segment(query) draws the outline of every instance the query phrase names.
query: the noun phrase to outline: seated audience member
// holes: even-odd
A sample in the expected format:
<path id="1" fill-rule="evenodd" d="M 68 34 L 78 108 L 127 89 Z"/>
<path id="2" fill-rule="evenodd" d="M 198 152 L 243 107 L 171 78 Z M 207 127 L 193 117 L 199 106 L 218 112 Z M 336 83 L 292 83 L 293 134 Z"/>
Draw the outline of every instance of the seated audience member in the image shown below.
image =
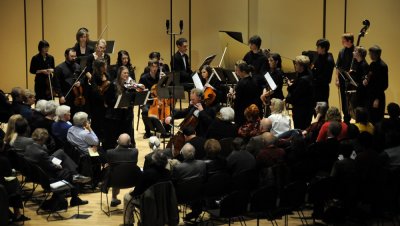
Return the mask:
<path id="1" fill-rule="evenodd" d="M 27 146 L 33 143 L 33 142 L 32 138 L 28 137 L 30 133 L 30 131 L 28 123 L 26 119 L 24 118 L 20 118 L 15 121 L 15 132 L 17 135 L 14 141 L 10 143 L 10 146 L 18 152 L 23 152 L 26 146 Z"/>
<path id="2" fill-rule="evenodd" d="M 205 142 L 204 147 L 206 154 L 206 156 L 204 161 L 206 165 L 207 177 L 209 177 L 214 174 L 222 171 L 226 170 L 226 161 L 220 154 L 221 150 L 221 146 L 217 139 L 209 139 Z"/>
<path id="3" fill-rule="evenodd" d="M 21 108 L 23 104 L 23 89 L 19 87 L 14 87 L 13 89 L 12 87 L 11 94 L 12 100 L 11 105 L 13 115 L 14 114 L 21 114 Z"/>
<path id="4" fill-rule="evenodd" d="M 256 157 L 256 163 L 258 168 L 267 168 L 283 162 L 284 160 L 285 151 L 284 150 L 280 148 L 275 146 L 277 139 L 272 133 L 263 133 L 262 135 L 262 139 L 264 143 L 264 147 L 262 148 L 261 149 Z"/>
<path id="5" fill-rule="evenodd" d="M 145 156 L 145 162 L 144 160 L 143 170 L 144 170 L 149 167 L 152 163 L 152 155 L 158 151 L 158 150 L 163 151 L 159 149 L 160 147 L 161 142 L 160 141 L 157 137 L 158 136 L 151 136 L 148 142 L 150 150 L 150 153 Z"/>
<path id="6" fill-rule="evenodd" d="M 361 107 L 357 107 L 355 110 L 355 117 L 356 122 L 355 124 L 358 128 L 360 133 L 365 132 L 367 132 L 371 134 L 372 136 L 374 133 L 374 126 L 368 120 L 368 112 L 366 108 Z"/>
<path id="7" fill-rule="evenodd" d="M 172 173 L 172 180 L 175 184 L 179 184 L 184 181 L 189 179 L 200 178 L 206 180 L 206 165 L 204 161 L 195 159 L 195 153 L 196 151 L 194 146 L 190 143 L 186 143 L 181 149 L 181 153 L 184 160 L 182 163 L 178 164 L 173 168 Z M 201 208 L 201 203 L 194 202 L 196 203 L 192 203 L 192 212 L 186 215 L 185 220 L 189 220 L 198 217 L 202 211 Z"/>
<path id="8" fill-rule="evenodd" d="M 45 116 L 45 108 L 47 101 L 42 99 L 43 100 L 38 100 L 35 105 L 35 109 L 33 109 L 33 112 L 32 117 L 30 121 L 28 121 L 30 125 L 30 126 L 35 123 L 36 123 L 36 121 L 42 120 Z M 33 132 L 32 130 L 31 132 Z"/>
<path id="9" fill-rule="evenodd" d="M 330 121 L 327 132 L 327 138 L 320 142 L 315 143 L 315 145 L 311 148 L 309 150 L 313 162 L 309 162 L 315 166 L 315 172 L 320 172 L 325 175 L 329 175 L 330 172 L 334 163 L 337 159 L 340 153 L 340 144 L 338 138 L 342 130 L 340 122 L 336 121 Z"/>
<path id="10" fill-rule="evenodd" d="M 209 127 L 206 136 L 208 138 L 213 138 L 219 140 L 225 138 L 233 138 L 237 136 L 237 128 L 235 124 L 234 123 L 234 114 L 235 114 L 234 110 L 230 107 L 224 107 L 220 109 L 219 113 L 217 113 L 216 117 Z"/>
<path id="11" fill-rule="evenodd" d="M 252 154 L 245 150 L 243 144 L 244 144 L 244 140 L 243 139 L 238 137 L 233 140 L 233 150 L 227 158 L 226 160 L 227 162 L 227 168 L 231 175 L 234 177 L 246 171 L 252 170 L 256 168 L 256 162 L 255 158 Z"/>
<path id="12" fill-rule="evenodd" d="M 6 132 L 4 136 L 4 143 L 6 147 L 12 146 L 11 145 L 15 140 L 17 136 L 17 134 L 15 130 L 15 124 L 17 120 L 19 120 L 23 119 L 22 115 L 18 114 L 13 114 L 9 119 L 7 124 L 7 128 Z"/>
<path id="13" fill-rule="evenodd" d="M 9 216 L 13 222 L 27 221 L 31 219 L 27 217 L 20 211 L 23 209 L 22 196 L 21 198 L 22 193 L 21 186 L 17 178 L 11 180 L 7 180 L 4 178 L 13 176 L 11 163 L 10 163 L 9 159 L 0 152 L 0 184 L 3 185 L 7 192 L 8 200 L 8 205 L 13 208 L 13 212 L 9 210 Z"/>
<path id="14" fill-rule="evenodd" d="M 268 133 L 270 133 L 270 131 L 272 127 L 272 121 L 268 118 L 263 118 L 260 123 L 260 132 L 263 133 L 259 135 L 251 138 L 250 139 L 246 146 L 246 151 L 247 151 L 252 154 L 256 157 L 261 149 L 265 147 L 265 143 L 263 139 L 263 134 Z"/>
<path id="15" fill-rule="evenodd" d="M 326 115 L 328 108 L 328 106 L 326 102 L 317 102 L 317 104 L 315 108 L 315 113 L 317 114 L 315 118 L 315 122 L 312 123 L 306 130 L 302 131 L 303 137 L 304 135 L 306 139 L 308 144 L 314 143 L 317 139 L 319 132 L 322 126 L 325 122 Z"/>
<path id="16" fill-rule="evenodd" d="M 251 105 L 245 109 L 244 114 L 244 115 L 246 119 L 246 123 L 239 128 L 238 131 L 238 136 L 243 137 L 246 142 L 252 137 L 259 135 L 261 132 L 259 131 L 260 119 L 260 115 L 258 107 L 254 104 Z"/>
<path id="17" fill-rule="evenodd" d="M 376 124 L 375 127 L 375 135 L 376 147 L 380 150 L 396 146 L 396 145 L 392 144 L 393 141 L 397 141 L 400 140 L 400 108 L 398 104 L 394 103 L 389 103 L 387 107 L 387 111 L 389 115 L 389 118 L 384 118 L 381 122 Z"/>
<path id="18" fill-rule="evenodd" d="M 279 99 L 275 98 L 271 99 L 270 110 L 271 108 L 271 114 L 268 118 L 272 121 L 272 125 L 271 132 L 274 136 L 278 136 L 283 133 L 289 131 L 291 128 L 291 121 L 288 115 L 285 115 L 282 113 L 284 109 L 284 103 L 283 101 Z"/>
<path id="19" fill-rule="evenodd" d="M 29 121 L 31 120 L 33 115 L 33 111 L 31 107 L 36 101 L 35 97 L 35 93 L 29 90 L 30 89 L 25 89 L 22 96 L 23 102 L 21 106 L 20 104 L 20 113 L 25 119 Z"/>
<path id="20" fill-rule="evenodd" d="M 166 169 L 168 162 L 168 158 L 163 152 L 158 150 L 152 156 L 152 164 L 150 164 L 148 168 L 144 169 L 141 179 L 137 185 L 137 186 L 124 196 L 124 212 L 127 214 L 124 214 L 125 220 L 124 218 L 125 225 L 133 225 L 134 213 L 134 205 L 138 203 L 140 198 L 139 196 L 143 194 L 148 188 L 157 183 L 169 181 L 171 180 L 170 171 Z"/>
<path id="21" fill-rule="evenodd" d="M 185 139 L 185 143 L 190 143 L 195 149 L 195 154 L 194 158 L 200 160 L 202 160 L 205 156 L 204 145 L 206 140 L 203 137 L 197 136 L 194 128 L 189 126 L 189 127 L 184 128 L 183 132 Z"/>
<path id="22" fill-rule="evenodd" d="M 116 148 L 114 149 L 107 150 L 106 159 L 107 157 L 108 165 L 111 165 L 121 163 L 131 163 L 136 165 L 138 160 L 138 151 L 136 148 L 132 148 L 131 139 L 129 135 L 125 133 L 120 135 L 117 141 L 118 144 Z M 112 198 L 110 206 L 114 207 L 120 204 L 121 204 L 121 202 L 117 197 L 120 191 L 120 189 L 116 188 L 112 188 Z M 107 166 L 106 169 L 109 167 L 111 166 Z"/>
<path id="23" fill-rule="evenodd" d="M 56 140 L 62 142 L 64 145 L 67 141 L 67 134 L 70 127 L 72 126 L 70 122 L 71 118 L 70 107 L 66 105 L 62 105 L 57 107 L 56 112 L 57 119 L 55 120 L 57 121 L 52 124 L 52 133 L 56 139 Z"/>
<path id="24" fill-rule="evenodd" d="M 88 155 L 90 153 L 89 152 L 88 148 L 93 146 L 97 147 L 99 144 L 99 140 L 97 136 L 92 129 L 89 121 L 88 120 L 88 114 L 84 112 L 77 112 L 73 117 L 73 126 L 69 128 L 67 135 L 67 139 L 69 143 L 78 148 L 82 154 Z"/>
<path id="25" fill-rule="evenodd" d="M 326 121 L 322 126 L 320 130 L 316 141 L 319 142 L 323 141 L 327 139 L 327 130 L 329 125 L 332 121 L 336 121 L 340 123 L 341 125 L 341 131 L 338 137 L 337 136 L 338 140 L 341 140 L 347 137 L 347 127 L 348 127 L 346 123 L 342 122 L 341 114 L 338 108 L 334 107 L 330 107 L 327 112 L 326 115 Z"/>
<path id="26" fill-rule="evenodd" d="M 84 205 L 88 203 L 88 201 L 81 200 L 78 196 L 78 190 L 75 186 L 78 183 L 86 183 L 92 180 L 88 177 L 85 177 L 77 173 L 77 166 L 62 149 L 58 150 L 51 155 L 48 154 L 48 151 L 45 145 L 47 138 L 48 140 L 49 135 L 46 129 L 38 128 L 32 134 L 33 144 L 26 147 L 25 150 L 24 157 L 29 160 L 39 165 L 51 179 L 52 178 L 59 180 L 65 180 L 73 184 L 74 186 L 71 190 L 71 197 L 70 204 L 71 206 Z M 56 164 L 51 161 L 55 158 L 61 160 L 61 164 Z M 53 193 L 53 197 L 58 195 L 54 194 Z"/>

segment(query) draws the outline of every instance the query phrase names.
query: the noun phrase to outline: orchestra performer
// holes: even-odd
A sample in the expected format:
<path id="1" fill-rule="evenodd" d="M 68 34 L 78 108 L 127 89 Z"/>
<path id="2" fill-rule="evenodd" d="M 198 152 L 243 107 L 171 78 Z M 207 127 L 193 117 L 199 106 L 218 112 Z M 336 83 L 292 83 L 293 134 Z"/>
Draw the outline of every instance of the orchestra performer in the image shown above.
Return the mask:
<path id="1" fill-rule="evenodd" d="M 372 62 L 369 67 L 369 72 L 363 81 L 363 85 L 367 88 L 368 97 L 367 98 L 368 101 L 367 106 L 369 111 L 370 117 L 370 121 L 374 124 L 381 121 L 384 117 L 385 104 L 385 91 L 388 87 L 388 67 L 386 63 L 381 59 L 381 55 L 382 51 L 380 47 L 376 45 L 369 48 L 369 55 Z"/>
<path id="2" fill-rule="evenodd" d="M 342 113 L 343 111 L 344 116 L 343 118 L 344 122 L 349 123 L 351 119 L 351 117 L 348 108 L 348 104 L 346 94 L 346 89 L 347 89 L 345 80 L 339 72 L 342 71 L 349 72 L 351 68 L 351 63 L 353 58 L 354 46 L 354 35 L 351 33 L 346 33 L 342 35 L 342 44 L 344 48 L 339 52 L 336 64 L 336 84 L 339 88 L 340 92 L 340 96 L 342 108 Z"/>
<path id="3" fill-rule="evenodd" d="M 244 110 L 252 104 L 256 104 L 259 109 L 261 109 L 261 103 L 260 96 L 262 91 L 255 80 L 251 75 L 252 69 L 253 71 L 254 67 L 241 60 L 235 63 L 235 72 L 240 79 L 236 86 L 234 91 L 231 89 L 228 95 L 234 98 L 235 122 L 238 127 L 239 127 L 245 123 Z"/>
<path id="4" fill-rule="evenodd" d="M 103 149 L 106 150 L 110 149 L 116 146 L 119 135 L 125 133 L 129 135 L 132 139 L 131 144 L 135 147 L 134 133 L 133 126 L 133 106 L 129 106 L 128 108 L 114 108 L 117 100 L 118 96 L 124 93 L 135 92 L 132 88 L 130 80 L 132 80 L 131 76 L 130 78 L 129 68 L 125 66 L 121 66 L 118 71 L 116 79 L 112 83 L 109 88 L 105 93 L 104 96 L 106 108 L 105 112 L 104 129 L 104 138 Z"/>
<path id="5" fill-rule="evenodd" d="M 286 102 L 291 104 L 293 107 L 292 112 L 293 114 L 294 128 L 303 130 L 307 128 L 311 123 L 315 105 L 313 85 L 313 80 L 309 66 L 310 66 L 310 59 L 306 56 L 302 55 L 296 57 L 294 61 L 295 65 L 295 69 L 297 73 L 297 79 L 288 81 L 288 95 L 286 98 Z"/>
<path id="6" fill-rule="evenodd" d="M 100 39 L 96 44 L 95 52 L 89 55 L 88 57 L 86 67 L 87 65 L 86 71 L 90 73 L 93 73 L 93 67 L 94 61 L 100 58 L 103 58 L 105 61 L 107 65 L 107 67 L 110 66 L 110 57 L 106 52 L 105 54 L 106 48 L 106 42 L 104 39 Z"/>
<path id="7" fill-rule="evenodd" d="M 45 40 L 41 40 L 38 45 L 38 49 L 39 53 L 32 57 L 30 65 L 30 73 L 35 75 L 35 85 L 34 90 L 36 94 L 36 99 L 38 100 L 43 99 L 48 100 L 52 99 L 51 92 L 52 94 L 51 80 L 51 75 L 54 71 L 55 63 L 54 57 L 48 53 L 50 47 L 49 43 Z"/>
<path id="8" fill-rule="evenodd" d="M 331 82 L 333 70 L 335 65 L 333 55 L 329 52 L 330 44 L 329 40 L 325 39 L 320 39 L 316 42 L 317 50 L 317 57 L 315 61 L 314 60 L 313 72 L 315 92 L 316 102 L 324 102 L 328 103 L 329 97 L 329 92 L 330 94 L 329 87 Z"/>
<path id="9" fill-rule="evenodd" d="M 269 71 L 269 65 L 267 61 L 267 57 L 264 53 L 260 48 L 261 46 L 262 40 L 258 35 L 254 35 L 249 39 L 248 43 L 250 50 L 244 57 L 243 59 L 248 65 L 252 65 L 254 68 L 253 75 L 262 76 L 268 71 Z"/>
<path id="10" fill-rule="evenodd" d="M 365 77 L 368 73 L 369 69 L 369 66 L 365 58 L 366 58 L 367 52 L 365 48 L 361 46 L 356 46 L 353 53 L 354 61 L 353 68 L 350 73 L 350 74 L 358 86 L 356 89 L 356 94 L 354 100 L 350 101 L 352 102 L 353 109 L 357 108 L 358 107 L 362 107 L 366 108 L 367 106 L 367 95 L 365 86 L 363 86 L 362 82 Z"/>
<path id="11" fill-rule="evenodd" d="M 75 97 L 73 92 L 70 89 L 74 86 L 78 88 L 83 86 L 84 77 L 82 76 L 80 80 L 77 80 L 80 72 L 80 65 L 76 63 L 77 54 L 74 48 L 69 48 L 65 50 L 65 61 L 57 66 L 54 71 L 54 88 L 59 97 L 60 104 L 65 104 L 71 107 L 71 113 L 72 115 L 79 111 L 83 111 L 83 107 L 75 106 L 74 101 Z M 69 90 L 71 92 L 65 97 Z"/>
<path id="12" fill-rule="evenodd" d="M 129 77 L 135 81 L 136 81 L 135 72 L 135 67 L 132 65 L 131 60 L 129 53 L 125 50 L 120 50 L 118 53 L 117 63 L 115 65 L 111 65 L 109 69 L 110 79 L 112 82 L 117 77 L 119 68 L 122 66 L 124 66 L 128 68 L 129 72 Z"/>
<path id="13" fill-rule="evenodd" d="M 193 72 L 192 73 L 191 66 L 189 56 L 187 55 L 188 47 L 188 43 L 187 39 L 183 38 L 179 38 L 176 42 L 176 47 L 177 45 L 178 51 L 173 55 L 172 69 L 175 72 L 179 72 L 180 74 L 180 83 L 184 83 L 184 88 L 187 92 L 189 90 L 194 86 L 186 83 L 190 83 L 193 81 L 192 80 L 191 76 Z"/>
<path id="14" fill-rule="evenodd" d="M 89 41 L 89 32 L 87 28 L 82 27 L 82 28 L 79 29 L 76 34 L 76 39 L 77 43 L 74 45 L 73 49 L 75 50 L 77 57 L 77 59 L 76 61 L 79 65 L 81 62 L 82 57 L 87 56 L 94 53 L 94 48 L 88 45 Z"/>
<path id="15" fill-rule="evenodd" d="M 201 76 L 204 87 L 204 89 L 209 88 L 211 88 L 213 92 L 214 92 L 216 96 L 214 102 L 210 104 L 213 106 L 218 104 L 222 101 L 221 100 L 223 93 L 222 91 L 221 82 L 215 74 L 211 77 L 211 76 L 213 73 L 213 69 L 212 67 L 208 65 L 204 65 L 201 70 Z"/>
<path id="16" fill-rule="evenodd" d="M 160 70 L 165 73 L 170 72 L 170 69 L 168 65 L 164 63 L 164 59 L 161 56 L 160 52 L 151 52 L 149 55 L 149 60 L 157 60 L 159 62 L 159 66 Z M 146 66 L 148 67 L 145 67 L 143 74 L 148 73 L 150 69 L 150 65 Z"/>

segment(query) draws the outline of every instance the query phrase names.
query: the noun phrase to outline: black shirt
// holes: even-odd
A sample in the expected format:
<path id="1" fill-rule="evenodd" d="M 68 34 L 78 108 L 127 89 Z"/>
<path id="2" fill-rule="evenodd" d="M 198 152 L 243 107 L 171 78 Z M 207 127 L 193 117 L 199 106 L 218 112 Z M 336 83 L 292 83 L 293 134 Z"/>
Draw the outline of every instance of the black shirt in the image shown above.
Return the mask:
<path id="1" fill-rule="evenodd" d="M 61 96 L 65 96 L 74 83 L 78 77 L 80 72 L 80 65 L 76 63 L 72 63 L 65 61 L 64 62 L 60 64 L 55 68 L 53 80 L 53 85 L 56 92 Z M 84 75 L 82 75 L 80 81 L 82 85 L 84 80 Z"/>
<path id="2" fill-rule="evenodd" d="M 314 63 L 313 74 L 316 85 L 317 86 L 328 86 L 331 82 L 333 70 L 335 65 L 333 57 L 331 53 L 328 53 L 323 55 L 319 55 Z"/>
<path id="3" fill-rule="evenodd" d="M 353 46 L 349 48 L 344 48 L 339 52 L 337 60 L 336 67 L 341 70 L 348 71 L 350 70 L 350 68 L 353 57 L 354 46 Z M 341 77 L 340 75 L 339 77 Z"/>
<path id="4" fill-rule="evenodd" d="M 263 76 L 268 70 L 269 72 L 269 64 L 268 64 L 266 55 L 260 51 L 256 53 L 252 52 L 254 51 L 250 51 L 244 56 L 243 60 L 248 64 L 253 66 L 254 68 L 254 74 L 261 75 Z"/>
<path id="5" fill-rule="evenodd" d="M 82 57 L 87 56 L 88 56 L 94 53 L 94 48 L 90 47 L 92 46 L 87 45 L 86 48 L 85 53 L 82 53 L 80 47 L 79 43 L 76 43 L 73 48 L 76 52 L 77 56 L 77 60 L 76 61 L 79 65 L 80 63 L 80 62 L 82 58 Z"/>
<path id="6" fill-rule="evenodd" d="M 91 53 L 88 57 L 86 67 L 87 65 L 86 72 L 94 73 L 93 72 L 93 64 L 95 60 L 93 53 L 92 55 Z M 107 66 L 110 66 L 110 60 L 111 60 L 109 55 L 105 53 L 104 56 L 104 58 L 106 62 Z"/>
<path id="7" fill-rule="evenodd" d="M 47 77 L 47 75 L 39 73 L 40 74 L 36 74 L 37 71 L 40 70 L 52 68 L 55 68 L 54 57 L 48 54 L 44 57 L 39 53 L 32 57 L 30 67 L 30 72 L 31 74 L 35 74 L 37 75 L 35 79 L 40 79 L 38 78 L 45 80 Z"/>
<path id="8" fill-rule="evenodd" d="M 270 96 L 271 98 L 284 99 L 283 90 L 282 92 L 283 84 L 283 78 L 284 74 L 282 70 L 280 70 L 280 68 L 275 69 L 277 70 L 271 71 L 270 70 L 270 74 L 277 87 L 274 91 L 274 93 Z"/>
<path id="9" fill-rule="evenodd" d="M 139 81 L 139 83 L 144 85 L 146 88 L 150 90 L 152 86 L 158 83 L 159 79 L 159 74 L 158 72 L 154 78 L 149 74 L 151 73 L 147 73 L 143 75 L 142 76 Z"/>
<path id="10" fill-rule="evenodd" d="M 369 70 L 368 83 L 367 87 L 368 93 L 371 99 L 378 99 L 382 98 L 382 94 L 384 97 L 384 92 L 388 87 L 388 67 L 385 62 L 380 59 L 376 61 L 375 61 L 370 64 Z"/>
<path id="11" fill-rule="evenodd" d="M 287 102 L 292 104 L 294 108 L 300 108 L 305 109 L 303 108 L 309 109 L 314 107 L 314 94 L 312 77 L 310 71 L 306 70 L 305 69 L 302 73 L 298 73 L 298 77 L 291 86 L 288 86 L 288 92 L 289 94 L 287 98 Z"/>
<path id="12" fill-rule="evenodd" d="M 234 101 L 235 119 L 235 123 L 239 126 L 238 127 L 242 125 L 245 121 L 244 112 L 245 109 L 252 104 L 256 104 L 261 110 L 261 102 L 260 98 L 262 91 L 255 81 L 251 76 L 246 76 L 248 77 L 241 78 L 238 83 L 235 90 L 236 94 L 236 97 Z"/>

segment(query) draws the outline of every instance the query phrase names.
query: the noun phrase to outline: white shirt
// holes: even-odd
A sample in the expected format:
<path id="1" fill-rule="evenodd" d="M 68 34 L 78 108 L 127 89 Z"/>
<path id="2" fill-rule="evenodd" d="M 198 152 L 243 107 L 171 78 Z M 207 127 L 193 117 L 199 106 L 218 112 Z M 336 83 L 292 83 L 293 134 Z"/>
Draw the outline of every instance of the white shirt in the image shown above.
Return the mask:
<path id="1" fill-rule="evenodd" d="M 280 114 L 272 114 L 268 117 L 272 122 L 272 127 L 270 132 L 275 136 L 277 136 L 281 134 L 290 130 L 291 128 L 291 121 L 289 117 L 289 116 L 284 115 Z"/>

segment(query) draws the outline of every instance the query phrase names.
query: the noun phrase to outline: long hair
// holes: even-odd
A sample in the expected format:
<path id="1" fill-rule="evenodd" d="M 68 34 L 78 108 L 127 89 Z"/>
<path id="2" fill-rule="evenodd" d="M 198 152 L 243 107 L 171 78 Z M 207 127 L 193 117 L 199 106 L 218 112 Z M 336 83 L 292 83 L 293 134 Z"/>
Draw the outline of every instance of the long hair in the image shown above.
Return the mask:
<path id="1" fill-rule="evenodd" d="M 122 72 L 123 70 L 127 70 L 129 71 L 128 67 L 124 66 L 120 66 L 118 70 L 117 77 L 115 81 L 116 87 L 116 96 L 121 95 L 124 91 L 124 81 L 122 79 L 121 74 L 122 76 Z"/>
<path id="2" fill-rule="evenodd" d="M 132 66 L 131 61 L 131 59 L 129 53 L 125 50 L 121 50 L 118 52 L 117 65 L 119 66 L 123 66 L 122 63 L 122 59 L 123 55 L 129 56 L 128 57 L 128 62 L 126 66 L 129 67 L 131 67 Z"/>

